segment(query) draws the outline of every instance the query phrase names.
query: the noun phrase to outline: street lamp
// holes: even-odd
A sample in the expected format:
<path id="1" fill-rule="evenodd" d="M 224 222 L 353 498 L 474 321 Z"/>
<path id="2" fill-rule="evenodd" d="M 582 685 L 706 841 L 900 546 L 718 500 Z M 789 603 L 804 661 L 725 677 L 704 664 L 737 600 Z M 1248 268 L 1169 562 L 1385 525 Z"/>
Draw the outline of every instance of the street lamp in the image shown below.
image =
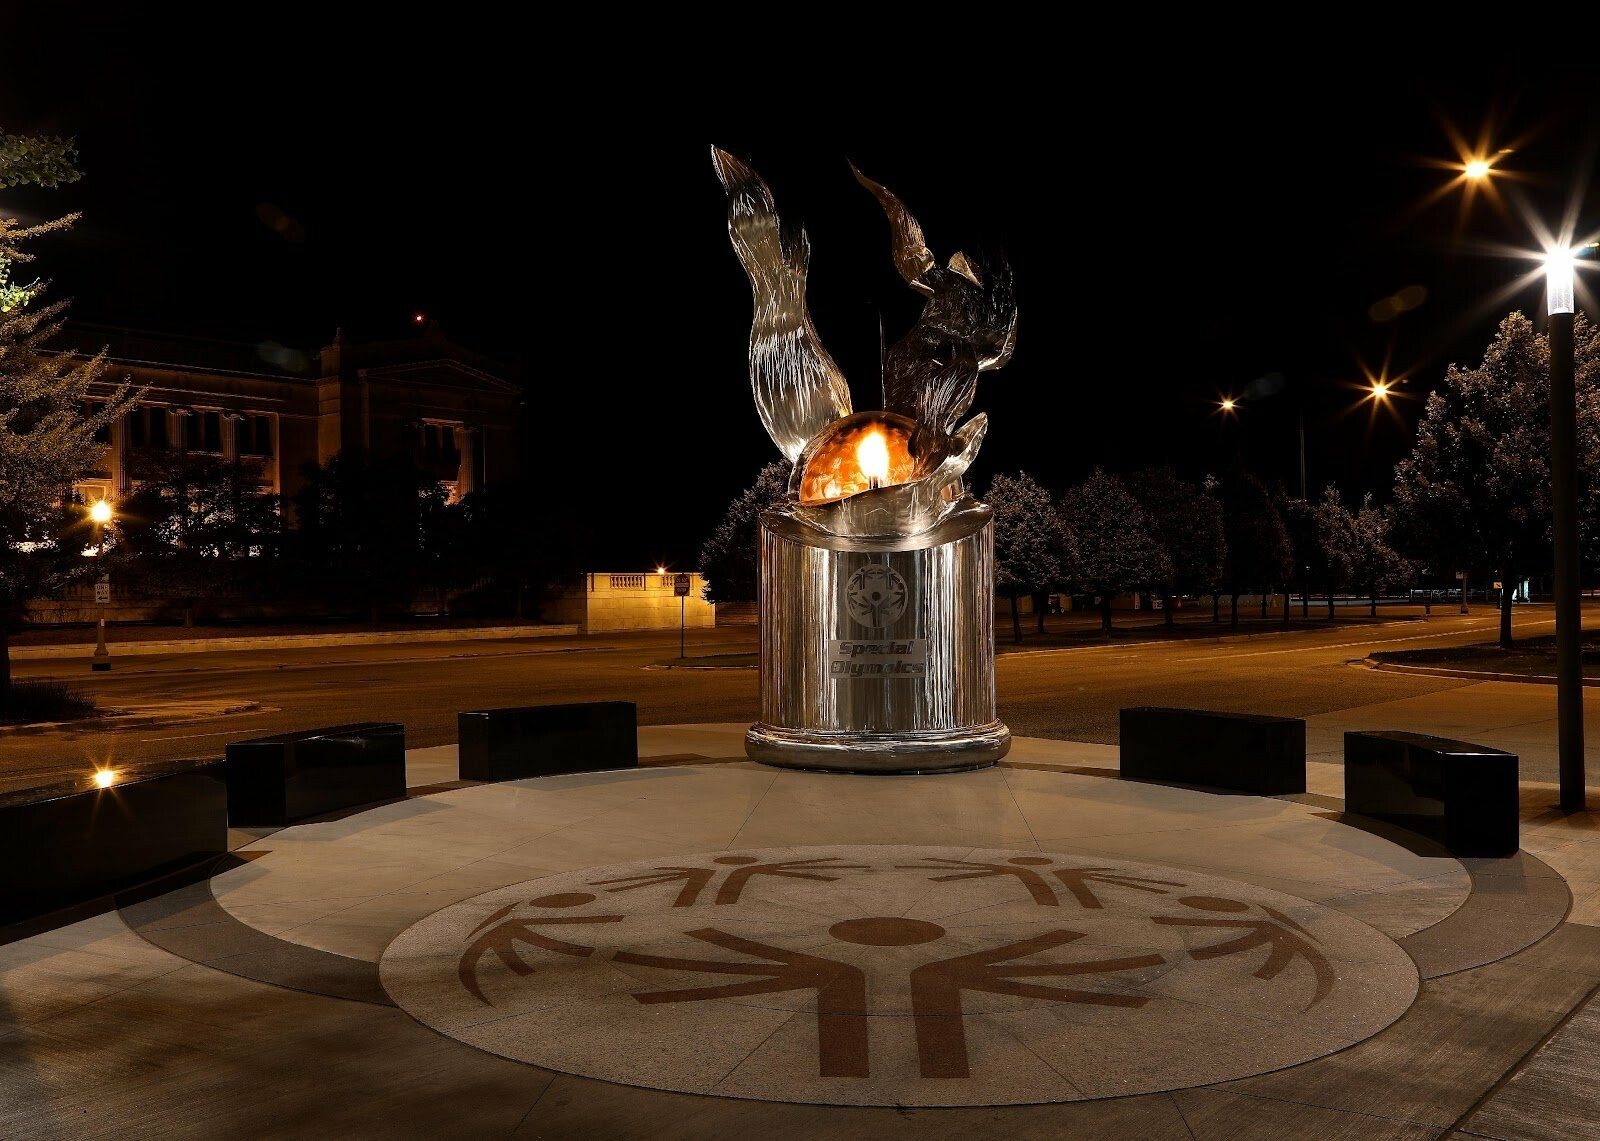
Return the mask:
<path id="1" fill-rule="evenodd" d="M 106 642 L 106 606 L 109 601 L 109 575 L 102 568 L 102 573 L 94 585 L 98 616 L 98 629 L 97 644 L 91 660 L 91 669 L 96 672 L 110 671 L 111 664 Z M 110 500 L 103 498 L 92 504 L 89 512 L 90 518 L 96 529 L 95 553 L 97 559 L 103 558 L 104 551 L 105 529 L 113 517 L 113 510 Z"/>
<path id="2" fill-rule="evenodd" d="M 1574 332 L 1574 255 L 1572 249 L 1559 245 L 1547 251 L 1544 261 L 1547 297 L 1552 457 L 1552 490 L 1555 568 L 1554 572 L 1560 804 L 1562 811 L 1575 812 L 1586 809 L 1582 675 L 1581 668 L 1581 629 L 1576 456 L 1577 429 Z"/>

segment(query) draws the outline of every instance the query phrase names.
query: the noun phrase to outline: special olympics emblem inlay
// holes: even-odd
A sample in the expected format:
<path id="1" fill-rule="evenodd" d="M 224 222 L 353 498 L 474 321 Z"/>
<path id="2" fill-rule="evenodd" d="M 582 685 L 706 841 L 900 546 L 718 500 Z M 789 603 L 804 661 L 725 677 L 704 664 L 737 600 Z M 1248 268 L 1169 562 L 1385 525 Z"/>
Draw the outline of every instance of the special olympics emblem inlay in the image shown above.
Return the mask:
<path id="1" fill-rule="evenodd" d="M 1284 1067 L 1349 1046 L 1383 1029 L 1407 1010 L 1419 986 L 1415 966 L 1394 941 L 1350 916 L 1295 897 L 1194 871 L 1096 857 L 951 847 L 841 845 L 704 853 L 568 872 L 496 891 L 435 912 L 392 941 L 380 965 L 383 983 L 398 1005 L 429 1026 L 470 1045 L 547 1068 L 628 1084 L 723 1096 L 855 1105 L 965 1105 L 1078 1100 L 1208 1084 Z"/>
<path id="2" fill-rule="evenodd" d="M 903 615 L 909 599 L 909 590 L 903 577 L 888 565 L 868 564 L 860 567 L 852 573 L 846 584 L 846 604 L 852 618 L 865 627 L 880 628 L 891 624 Z"/>

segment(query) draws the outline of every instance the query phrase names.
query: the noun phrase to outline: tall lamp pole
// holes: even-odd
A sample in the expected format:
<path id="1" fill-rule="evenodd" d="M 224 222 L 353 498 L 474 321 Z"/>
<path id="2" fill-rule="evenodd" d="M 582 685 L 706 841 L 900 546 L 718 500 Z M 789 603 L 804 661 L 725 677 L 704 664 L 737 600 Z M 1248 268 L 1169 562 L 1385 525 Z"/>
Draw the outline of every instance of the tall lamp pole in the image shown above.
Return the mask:
<path id="1" fill-rule="evenodd" d="M 95 672 L 109 671 L 112 665 L 106 642 L 106 605 L 109 601 L 109 577 L 103 570 L 102 562 L 102 572 L 95 585 L 96 602 L 98 611 L 98 632 L 97 645 L 91 660 L 91 669 Z M 96 527 L 96 561 L 103 559 L 106 526 L 112 519 L 112 508 L 109 500 L 101 499 L 91 506 L 90 516 Z"/>
<path id="2" fill-rule="evenodd" d="M 1576 449 L 1577 441 L 1574 334 L 1574 272 L 1572 251 L 1563 248 L 1550 251 L 1546 258 L 1554 532 L 1556 653 L 1560 808 L 1567 813 L 1586 809 L 1582 670 L 1581 666 L 1580 555 L 1578 542 Z"/>

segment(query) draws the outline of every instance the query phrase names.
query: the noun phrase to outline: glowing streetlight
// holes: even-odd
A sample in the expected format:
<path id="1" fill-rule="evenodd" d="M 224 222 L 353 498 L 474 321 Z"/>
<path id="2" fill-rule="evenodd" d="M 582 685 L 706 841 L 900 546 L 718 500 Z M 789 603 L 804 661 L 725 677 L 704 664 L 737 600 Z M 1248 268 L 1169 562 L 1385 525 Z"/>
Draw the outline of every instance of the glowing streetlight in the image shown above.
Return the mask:
<path id="1" fill-rule="evenodd" d="M 98 788 L 104 789 L 110 787 L 115 783 L 116 773 L 114 769 L 97 769 L 94 776 L 94 782 Z"/>
<path id="2" fill-rule="evenodd" d="M 1387 399 L 1391 391 L 1391 386 L 1388 382 L 1382 381 L 1374 381 L 1371 387 L 1371 394 L 1374 399 L 1380 401 Z"/>
<path id="3" fill-rule="evenodd" d="M 1223 412 L 1232 412 L 1235 408 L 1236 402 L 1230 397 L 1221 399 L 1219 406 Z"/>
<path id="4" fill-rule="evenodd" d="M 1547 292 L 1547 312 L 1552 315 L 1574 313 L 1574 251 L 1565 247 L 1556 247 L 1547 251 L 1544 258 Z"/>
<path id="5" fill-rule="evenodd" d="M 1555 565 L 1554 572 L 1558 717 L 1558 760 L 1561 808 L 1569 813 L 1586 809 L 1583 704 L 1580 556 L 1578 541 L 1577 442 L 1574 325 L 1574 250 L 1559 244 L 1547 250 L 1544 260 L 1547 298 L 1552 459 L 1551 476 Z"/>
<path id="6" fill-rule="evenodd" d="M 105 499 L 101 499 L 93 504 L 90 510 L 90 518 L 96 524 L 102 526 L 111 521 L 113 514 L 111 503 Z"/>
<path id="7" fill-rule="evenodd" d="M 1488 177 L 1491 167 L 1488 161 L 1480 158 L 1471 160 L 1464 165 L 1463 172 L 1466 178 L 1472 181 L 1481 181 Z"/>

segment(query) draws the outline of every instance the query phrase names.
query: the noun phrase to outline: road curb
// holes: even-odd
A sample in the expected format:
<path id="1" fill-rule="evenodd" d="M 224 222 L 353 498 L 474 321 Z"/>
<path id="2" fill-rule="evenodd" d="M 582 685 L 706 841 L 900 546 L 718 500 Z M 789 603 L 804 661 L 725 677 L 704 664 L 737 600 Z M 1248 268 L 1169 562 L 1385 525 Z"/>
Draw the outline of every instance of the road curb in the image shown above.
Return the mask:
<path id="1" fill-rule="evenodd" d="M 573 636 L 581 632 L 578 625 L 540 625 L 532 626 L 483 627 L 448 630 L 387 631 L 150 641 L 110 641 L 112 657 L 290 648 L 315 648 L 383 644 L 514 639 Z M 94 648 L 88 644 L 13 646 L 9 653 L 12 661 L 64 659 L 88 659 Z"/>
<path id="2" fill-rule="evenodd" d="M 1478 681 L 1496 681 L 1553 685 L 1559 680 L 1554 675 L 1534 675 L 1484 671 L 1474 671 L 1386 662 L 1370 658 L 1362 658 L 1355 661 L 1375 670 Z M 1583 678 L 1583 686 L 1600 688 L 1600 678 Z"/>
<path id="3" fill-rule="evenodd" d="M 252 699 L 230 702 L 218 702 L 214 708 L 185 710 L 184 703 L 173 703 L 168 709 L 144 708 L 122 712 L 112 709 L 79 720 L 0 725 L 0 738 L 17 735 L 39 735 L 53 732 L 91 730 L 119 730 L 133 728 L 158 728 L 179 725 L 193 721 L 245 714 L 271 712 L 277 710 Z"/>

